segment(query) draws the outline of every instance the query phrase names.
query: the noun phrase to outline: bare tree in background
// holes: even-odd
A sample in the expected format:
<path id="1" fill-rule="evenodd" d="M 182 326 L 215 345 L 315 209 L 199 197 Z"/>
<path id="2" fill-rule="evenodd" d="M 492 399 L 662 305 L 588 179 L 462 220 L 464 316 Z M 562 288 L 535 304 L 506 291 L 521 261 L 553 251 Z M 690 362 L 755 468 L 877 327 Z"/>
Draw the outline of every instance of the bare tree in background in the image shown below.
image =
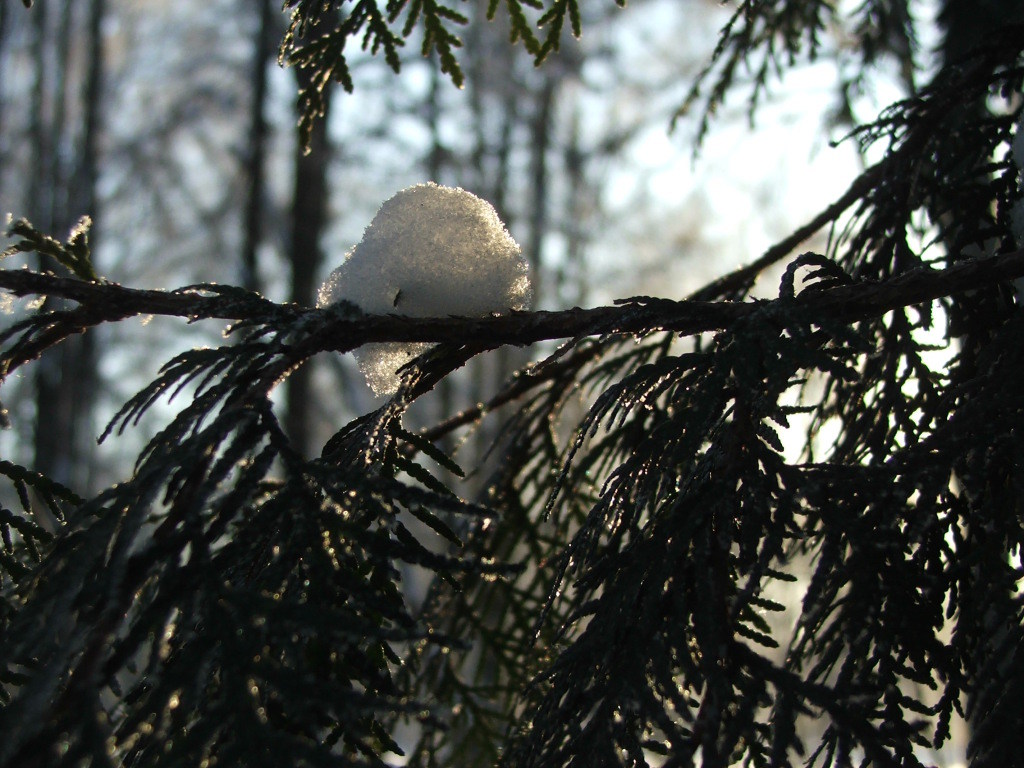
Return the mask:
<path id="1" fill-rule="evenodd" d="M 268 146 L 267 106 L 269 69 L 275 62 L 276 43 L 280 36 L 282 26 L 272 0 L 257 0 L 256 4 L 253 42 L 252 46 L 250 123 L 245 148 L 243 175 L 246 189 L 240 274 L 240 284 L 251 290 L 260 291 L 259 276 L 258 250 L 263 238 L 262 224 L 267 194 L 265 177 Z"/>
<path id="2" fill-rule="evenodd" d="M 288 260 L 291 269 L 290 300 L 302 306 L 314 306 L 323 258 L 321 239 L 324 230 L 328 191 L 327 174 L 331 149 L 328 129 L 333 99 L 334 84 L 327 84 L 320 92 L 320 116 L 312 126 L 306 145 L 301 140 L 295 145 L 294 164 L 295 172 Z M 311 445 L 310 433 L 311 367 L 307 365 L 296 370 L 288 381 L 286 431 L 299 450 L 308 450 Z M 301 113 L 310 91 L 322 87 L 311 77 L 311 71 L 300 66 L 295 68 L 299 94 L 297 111 Z"/>
<path id="3" fill-rule="evenodd" d="M 103 79 L 103 50 L 101 30 L 105 8 L 104 0 L 75 3 L 40 0 L 32 11 L 32 65 L 36 71 L 29 129 L 33 171 L 26 204 L 31 218 L 53 231 L 68 231 L 86 212 L 96 221 L 101 217 L 96 192 Z M 36 371 L 35 386 L 36 411 L 33 466 L 62 482 L 88 488 L 91 446 L 95 433 L 92 411 L 95 396 L 97 358 L 96 337 L 83 336 L 44 357 Z M 51 311 L 64 303 L 50 298 L 42 309 Z M 97 227 L 94 222 L 92 238 L 95 242 Z"/>

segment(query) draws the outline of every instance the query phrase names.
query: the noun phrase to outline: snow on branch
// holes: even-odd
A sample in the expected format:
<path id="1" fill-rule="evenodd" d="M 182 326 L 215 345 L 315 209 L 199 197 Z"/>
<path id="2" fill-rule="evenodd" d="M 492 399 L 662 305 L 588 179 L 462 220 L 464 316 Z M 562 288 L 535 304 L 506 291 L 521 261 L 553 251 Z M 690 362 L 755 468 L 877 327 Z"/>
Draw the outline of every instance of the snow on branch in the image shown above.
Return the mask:
<path id="1" fill-rule="evenodd" d="M 308 354 L 324 351 L 349 351 L 368 343 L 397 342 L 445 343 L 493 348 L 505 345 L 527 345 L 542 341 L 618 333 L 636 334 L 662 330 L 687 335 L 724 329 L 772 305 L 788 308 L 800 322 L 823 320 L 850 322 L 879 316 L 888 311 L 1024 277 L 1024 250 L 960 262 L 946 269 L 917 269 L 880 283 L 854 283 L 821 290 L 806 290 L 795 297 L 769 301 L 715 302 L 638 297 L 621 301 L 617 306 L 557 311 L 518 311 L 495 317 L 411 317 L 365 314 L 349 303 L 326 308 L 308 308 L 271 302 L 252 292 L 215 285 L 192 286 L 169 292 L 134 289 L 111 283 L 91 282 L 27 270 L 0 270 L 0 288 L 18 296 L 55 296 L 78 302 L 77 309 L 39 314 L 14 324 L 0 336 L 3 341 L 46 323 L 45 332 L 35 336 L 34 343 L 12 358 L 7 350 L 7 372 L 69 336 L 105 322 L 147 315 L 177 316 L 191 320 L 212 319 L 275 325 L 300 333 L 295 342 Z"/>
<path id="2" fill-rule="evenodd" d="M 414 317 L 458 316 L 475 317 L 527 309 L 533 296 L 528 263 L 492 205 L 466 190 L 428 183 L 415 185 L 397 193 L 383 204 L 357 244 L 320 288 L 318 306 L 328 306 L 342 301 L 354 304 L 368 314 L 396 313 Z M 394 343 L 365 345 L 354 353 L 370 387 L 379 395 L 393 395 L 399 385 L 398 369 L 426 350 L 429 344 Z"/>

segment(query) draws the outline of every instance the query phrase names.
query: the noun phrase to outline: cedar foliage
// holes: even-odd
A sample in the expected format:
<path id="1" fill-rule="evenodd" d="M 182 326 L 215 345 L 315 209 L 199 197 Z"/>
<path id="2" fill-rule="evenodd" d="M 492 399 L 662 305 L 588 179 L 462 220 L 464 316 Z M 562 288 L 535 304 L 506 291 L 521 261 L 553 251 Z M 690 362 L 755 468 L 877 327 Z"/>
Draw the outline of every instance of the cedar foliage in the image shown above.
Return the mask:
<path id="1" fill-rule="evenodd" d="M 1020 595 L 1024 326 L 1009 280 L 1024 275 L 1024 257 L 1011 236 L 1010 209 L 1019 202 L 1020 173 L 1007 150 L 1021 111 L 1023 26 L 1006 22 L 960 60 L 943 62 L 929 83 L 851 135 L 882 158 L 814 221 L 759 259 L 681 302 L 639 297 L 602 310 L 430 322 L 366 317 L 347 305 L 320 311 L 272 303 L 240 289 L 197 285 L 169 293 L 125 289 L 96 278 L 88 259 L 86 222 L 64 244 L 19 221 L 12 250 L 37 252 L 69 266 L 77 277 L 0 271 L 0 285 L 19 295 L 61 295 L 78 307 L 37 312 L 0 333 L 5 378 L 72 335 L 147 312 L 234 322 L 222 347 L 184 351 L 120 411 L 103 436 L 113 440 L 161 397 L 189 400 L 142 452 L 124 480 L 87 499 L 22 466 L 0 463 L 19 505 L 0 509 L 0 766 L 388 765 L 404 737 L 409 765 L 425 766 L 921 765 L 925 749 L 944 744 L 956 713 L 970 722 L 969 764 L 1004 767 L 1019 761 L 1024 673 Z M 711 117 L 744 69 L 752 73 L 752 111 L 778 71 L 822 51 L 825 28 L 836 23 L 859 37 L 860 77 L 881 60 L 916 66 L 906 3 L 869 0 L 839 15 L 834 3 L 740 2 L 709 65 L 684 105 Z M 441 342 L 410 368 L 395 399 L 339 429 L 314 459 L 289 446 L 269 397 L 274 388 L 309 357 L 385 339 Z M 394 57 L 415 27 L 456 82 L 459 11 L 440 2 L 291 0 L 293 22 L 282 55 L 315 71 L 314 82 L 348 84 L 343 55 L 350 37 Z M 405 408 L 465 361 L 491 347 L 569 338 L 553 355 L 518 373 L 492 401 L 418 434 L 402 427 Z M 436 446 L 442 437 L 511 402 L 497 447 L 501 454 L 476 501 L 451 490 L 464 469 Z M 508 2 L 513 34 L 541 59 L 580 18 L 575 1 Z M 754 278 L 782 260 L 789 264 L 775 301 L 747 299 Z M 402 570 L 415 565 L 433 576 L 422 606 L 403 593 Z M 811 563 L 798 606 L 778 602 L 778 585 L 797 582 L 796 563 Z M 953 354 L 937 367 L 921 334 L 938 325 Z M 793 256 L 801 240 L 831 226 L 829 253 Z M 806 448 L 797 460 L 784 448 L 782 430 L 802 433 Z M 36 519 L 41 504 L 60 522 L 53 536 Z M 793 618 L 792 637 L 770 620 L 774 613 Z M 434 531 L 436 542 L 409 528 L 413 519 Z M 581 418 L 574 408 L 582 392 L 590 406 Z"/>

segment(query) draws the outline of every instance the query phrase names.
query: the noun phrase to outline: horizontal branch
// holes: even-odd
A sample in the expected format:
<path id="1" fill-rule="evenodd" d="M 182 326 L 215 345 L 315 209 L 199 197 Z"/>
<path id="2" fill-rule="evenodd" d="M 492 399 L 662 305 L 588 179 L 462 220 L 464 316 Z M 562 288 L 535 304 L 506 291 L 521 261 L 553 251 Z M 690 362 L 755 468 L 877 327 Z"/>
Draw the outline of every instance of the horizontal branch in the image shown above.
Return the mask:
<path id="1" fill-rule="evenodd" d="M 0 288 L 19 296 L 50 296 L 72 300 L 84 306 L 102 308 L 105 315 L 126 317 L 151 315 L 172 316 L 194 319 L 246 320 L 261 317 L 271 306 L 293 313 L 302 312 L 298 308 L 287 305 L 277 305 L 243 289 L 227 287 L 224 293 L 216 293 L 217 286 L 200 286 L 183 288 L 172 291 L 149 290 L 128 288 L 115 283 L 93 282 L 23 269 L 15 270 L 0 270 Z"/>
<path id="2" fill-rule="evenodd" d="M 321 349 L 348 350 L 365 343 L 386 341 L 468 343 L 483 341 L 489 346 L 522 345 L 548 340 L 617 333 L 641 333 L 664 330 L 686 335 L 723 329 L 765 308 L 766 301 L 720 302 L 637 298 L 613 306 L 555 311 L 516 312 L 507 315 L 478 318 L 416 318 L 396 316 L 337 315 L 314 334 Z M 133 289 L 110 283 L 94 283 L 25 270 L 0 270 L 0 288 L 19 296 L 46 295 L 70 299 L 91 310 L 82 316 L 86 325 L 140 315 L 162 315 L 196 319 L 218 319 L 230 321 L 287 322 L 322 316 L 326 311 L 274 303 L 241 289 L 198 286 L 170 292 Z M 794 299 L 781 300 L 817 319 L 846 322 L 880 316 L 885 312 L 1024 277 L 1024 250 L 962 262 L 942 270 L 921 268 L 880 283 L 853 283 L 822 290 L 806 290 Z"/>

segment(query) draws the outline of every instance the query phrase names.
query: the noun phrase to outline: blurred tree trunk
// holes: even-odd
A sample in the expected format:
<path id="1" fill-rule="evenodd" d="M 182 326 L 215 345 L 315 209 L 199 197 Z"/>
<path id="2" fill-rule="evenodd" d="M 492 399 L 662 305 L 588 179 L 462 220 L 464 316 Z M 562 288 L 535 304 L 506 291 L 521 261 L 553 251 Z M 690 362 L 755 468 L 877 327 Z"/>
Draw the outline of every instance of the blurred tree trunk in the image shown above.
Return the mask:
<path id="1" fill-rule="evenodd" d="M 538 72 L 542 80 L 534 96 L 534 109 L 530 125 L 530 187 L 529 238 L 526 245 L 526 255 L 533 271 L 533 285 L 536 299 L 541 298 L 544 288 L 540 266 L 543 262 L 544 241 L 548 233 L 549 211 L 549 161 L 548 156 L 552 143 L 553 127 L 552 123 L 554 99 L 557 86 L 556 75 L 552 74 L 558 68 L 552 67 L 542 73 Z"/>
<path id="2" fill-rule="evenodd" d="M 37 75 L 31 108 L 33 170 L 28 203 L 31 220 L 44 231 L 66 233 L 83 214 L 98 219 L 96 191 L 98 142 L 103 76 L 101 29 L 106 0 L 89 0 L 88 4 L 37 2 L 33 8 L 34 20 L 33 57 Z M 46 353 L 37 367 L 35 383 L 36 417 L 33 448 L 35 468 L 61 482 L 82 490 L 88 489 L 92 464 L 89 460 L 94 435 L 93 412 L 97 382 L 97 354 L 95 334 L 84 334 Z M 43 310 L 58 309 L 61 303 L 48 298 Z M 58 11 L 56 18 L 49 17 L 50 6 Z M 58 269 L 53 263 L 45 263 L 45 269 Z M 90 238 L 95 249 L 95 229 Z"/>
<path id="3" fill-rule="evenodd" d="M 5 55 L 5 50 L 7 41 L 8 23 L 6 8 L 6 3 L 0 2 L 0 74 L 4 73 Z M 5 99 L 0 91 L 0 135 L 3 135 Z"/>
<path id="4" fill-rule="evenodd" d="M 545 69 L 526 73 L 523 79 L 529 89 L 522 98 L 505 101 L 511 109 L 517 109 L 525 101 L 530 108 L 523 119 L 522 132 L 527 142 L 527 206 L 523 213 L 527 234 L 523 247 L 525 257 L 530 265 L 534 307 L 539 307 L 547 297 L 545 279 L 545 243 L 554 230 L 552 213 L 556 208 L 565 212 L 572 203 L 567 198 L 557 199 L 552 195 L 552 178 L 551 157 L 556 140 L 555 106 L 562 79 L 562 66 L 550 66 Z M 528 363 L 530 352 L 521 348 L 503 347 L 493 354 L 494 369 L 488 381 L 483 382 L 477 400 L 485 399 L 485 392 L 495 392 L 513 371 Z M 511 149 L 508 145 L 511 135 L 503 131 L 497 149 L 497 181 L 503 189 L 499 194 L 500 205 L 506 205 L 508 163 Z M 552 64 L 558 64 L 562 54 L 556 54 Z"/>
<path id="5" fill-rule="evenodd" d="M 271 0 L 257 0 L 258 7 L 253 49 L 250 120 L 243 173 L 246 190 L 241 261 L 241 285 L 250 290 L 259 291 L 258 249 L 263 237 L 261 225 L 265 192 L 265 171 L 267 128 L 265 116 L 267 93 L 268 71 L 275 49 L 274 43 L 277 36 L 276 22 L 277 18 Z"/>
<path id="6" fill-rule="evenodd" d="M 447 83 L 439 69 L 439 63 L 436 56 L 432 60 L 433 65 L 429 71 L 429 86 L 426 103 L 426 118 L 427 126 L 431 136 L 431 144 L 426 157 L 426 169 L 428 179 L 442 185 L 448 181 L 445 177 L 449 166 L 449 154 L 441 139 L 440 120 L 443 107 L 441 101 L 441 90 Z"/>
<path id="7" fill-rule="evenodd" d="M 466 58 L 468 102 L 473 121 L 471 126 L 473 146 L 468 170 L 477 192 L 490 201 L 503 221 L 510 222 L 512 217 L 507 200 L 512 175 L 510 166 L 514 145 L 514 133 L 522 123 L 519 107 L 528 94 L 516 74 L 517 59 L 520 51 L 504 44 L 509 35 L 507 21 L 499 16 L 492 21 L 486 20 L 487 2 L 478 2 L 476 18 L 466 33 Z"/>
<path id="8" fill-rule="evenodd" d="M 327 198 L 326 176 L 330 153 L 327 127 L 331 109 L 332 91 L 329 86 L 323 94 L 323 114 L 313 123 L 308 148 L 297 144 L 295 152 L 295 184 L 292 202 L 292 229 L 289 247 L 289 259 L 292 271 L 289 300 L 308 307 L 315 303 L 318 273 L 322 258 L 320 240 L 324 226 Z M 287 382 L 285 428 L 296 450 L 306 453 L 311 449 L 310 405 L 312 373 L 311 366 L 307 364 L 292 374 Z M 295 70 L 300 91 L 314 87 L 307 70 L 297 66 Z"/>
<path id="9" fill-rule="evenodd" d="M 589 284 L 585 261 L 588 240 L 583 222 L 587 220 L 592 204 L 592 194 L 586 181 L 586 159 L 581 144 L 581 118 L 578 105 L 571 114 L 568 141 L 563 153 L 568 199 L 567 208 L 568 214 L 564 229 L 566 244 L 565 262 L 555 271 L 552 292 L 556 301 L 562 301 L 565 305 L 586 306 Z"/>

